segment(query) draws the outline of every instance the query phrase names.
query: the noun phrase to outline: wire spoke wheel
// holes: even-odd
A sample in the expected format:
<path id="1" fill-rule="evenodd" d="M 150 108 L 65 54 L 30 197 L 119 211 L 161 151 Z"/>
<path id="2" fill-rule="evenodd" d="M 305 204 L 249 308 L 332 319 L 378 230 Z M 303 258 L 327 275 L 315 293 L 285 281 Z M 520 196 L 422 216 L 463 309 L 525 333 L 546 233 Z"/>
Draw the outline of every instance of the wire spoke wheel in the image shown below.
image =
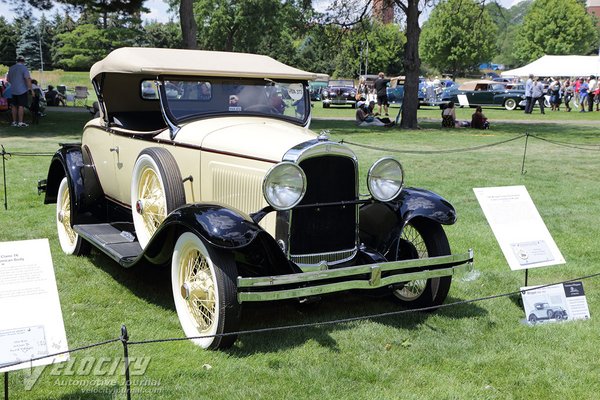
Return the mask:
<path id="1" fill-rule="evenodd" d="M 447 238 L 441 226 L 434 221 L 424 220 L 411 220 L 404 228 L 398 242 L 397 259 L 401 260 L 432 257 L 451 254 Z M 447 296 L 451 282 L 450 276 L 436 278 L 422 279 L 405 282 L 402 288 L 393 291 L 394 298 L 407 307 L 414 308 L 437 306 L 441 305 Z"/>
<path id="2" fill-rule="evenodd" d="M 81 255 L 86 254 L 89 250 L 89 244 L 82 239 L 72 228 L 72 218 L 71 195 L 68 178 L 64 177 L 60 183 L 57 196 L 56 211 L 56 223 L 59 242 L 64 253 L 72 255 Z"/>
<path id="3" fill-rule="evenodd" d="M 133 220 L 137 238 L 141 247 L 145 248 L 168 214 L 177 208 L 185 204 L 185 197 L 181 175 L 175 159 L 165 148 L 147 148 L 140 153 L 133 169 L 131 192 L 131 203 Z"/>
<path id="4" fill-rule="evenodd" d="M 185 232 L 177 240 L 173 254 L 172 263 L 172 290 L 179 319 L 186 336 L 193 337 L 192 341 L 203 348 L 212 349 L 226 348 L 232 346 L 236 339 L 235 335 L 219 336 L 226 333 L 235 331 L 238 327 L 240 306 L 237 300 L 236 280 L 237 276 L 237 267 L 232 255 L 216 249 L 210 249 L 201 238 L 190 232 Z"/>

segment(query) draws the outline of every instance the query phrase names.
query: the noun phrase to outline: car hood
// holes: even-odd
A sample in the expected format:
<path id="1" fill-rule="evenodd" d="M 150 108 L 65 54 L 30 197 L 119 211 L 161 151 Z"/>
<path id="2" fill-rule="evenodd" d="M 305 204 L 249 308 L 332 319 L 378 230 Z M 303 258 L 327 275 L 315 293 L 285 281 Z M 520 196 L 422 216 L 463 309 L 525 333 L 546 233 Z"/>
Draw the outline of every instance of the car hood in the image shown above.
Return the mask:
<path id="1" fill-rule="evenodd" d="M 244 117 L 236 117 L 234 118 L 215 118 L 187 123 L 182 126 L 175 139 L 177 143 L 200 146 L 205 150 L 253 158 L 275 162 L 279 162 L 287 151 L 299 144 L 315 138 L 316 134 L 307 128 L 281 121 L 266 118 Z"/>

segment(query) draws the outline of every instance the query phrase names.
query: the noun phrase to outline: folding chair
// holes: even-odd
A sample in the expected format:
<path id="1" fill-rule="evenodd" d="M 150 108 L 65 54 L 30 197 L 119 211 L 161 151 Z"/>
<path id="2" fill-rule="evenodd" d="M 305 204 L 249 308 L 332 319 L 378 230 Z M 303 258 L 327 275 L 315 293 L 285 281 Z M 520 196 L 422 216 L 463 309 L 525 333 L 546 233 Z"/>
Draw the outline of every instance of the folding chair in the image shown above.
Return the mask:
<path id="1" fill-rule="evenodd" d="M 75 89 L 74 102 L 74 106 L 78 106 L 78 102 L 81 106 L 86 106 L 87 104 L 87 99 L 89 94 L 88 89 L 87 87 L 83 86 L 76 86 Z"/>

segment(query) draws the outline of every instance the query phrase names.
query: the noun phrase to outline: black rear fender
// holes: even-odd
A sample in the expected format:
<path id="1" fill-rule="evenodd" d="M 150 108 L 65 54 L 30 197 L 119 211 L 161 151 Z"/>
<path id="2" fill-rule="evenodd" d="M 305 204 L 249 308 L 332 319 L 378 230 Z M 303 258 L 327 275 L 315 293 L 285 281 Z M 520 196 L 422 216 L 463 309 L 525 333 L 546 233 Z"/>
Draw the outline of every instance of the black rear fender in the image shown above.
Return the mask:
<path id="1" fill-rule="evenodd" d="M 87 151 L 83 150 L 80 144 L 63 144 L 61 148 L 54 154 L 48 171 L 44 204 L 56 203 L 59 185 L 63 178 L 67 175 L 71 195 L 72 223 L 77 224 L 97 222 L 103 222 L 105 218 L 105 202 L 104 195 L 91 159 Z"/>

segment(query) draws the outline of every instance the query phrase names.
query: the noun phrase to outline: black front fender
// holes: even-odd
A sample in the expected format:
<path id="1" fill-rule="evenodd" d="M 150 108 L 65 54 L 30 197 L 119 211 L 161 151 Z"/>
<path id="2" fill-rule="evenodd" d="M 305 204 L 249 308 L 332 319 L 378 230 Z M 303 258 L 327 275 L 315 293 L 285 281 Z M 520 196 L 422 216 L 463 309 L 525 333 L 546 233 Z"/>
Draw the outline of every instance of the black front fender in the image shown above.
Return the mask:
<path id="1" fill-rule="evenodd" d="M 397 198 L 390 202 L 384 203 L 377 202 L 365 205 L 360 210 L 360 236 L 361 242 L 383 253 L 400 234 L 407 223 L 416 218 L 425 218 L 444 225 L 450 225 L 456 223 L 456 211 L 450 203 L 436 193 L 421 188 L 405 188 Z"/>
<path id="2" fill-rule="evenodd" d="M 296 266 L 289 262 L 273 238 L 247 215 L 241 212 L 219 204 L 197 203 L 182 206 L 169 214 L 149 243 L 144 254 L 151 261 L 158 264 L 167 262 L 170 258 L 176 241 L 180 234 L 186 231 L 192 232 L 202 238 L 208 244 L 220 249 L 233 252 L 238 263 L 239 272 L 241 276 L 260 276 L 301 272 Z"/>
<path id="3" fill-rule="evenodd" d="M 451 225 L 455 223 L 457 218 L 455 209 L 449 202 L 439 195 L 433 192 L 424 189 L 416 188 L 406 188 L 401 193 L 392 203 L 395 205 L 396 211 L 401 220 L 405 223 L 416 217 L 423 217 L 445 225 Z"/>

